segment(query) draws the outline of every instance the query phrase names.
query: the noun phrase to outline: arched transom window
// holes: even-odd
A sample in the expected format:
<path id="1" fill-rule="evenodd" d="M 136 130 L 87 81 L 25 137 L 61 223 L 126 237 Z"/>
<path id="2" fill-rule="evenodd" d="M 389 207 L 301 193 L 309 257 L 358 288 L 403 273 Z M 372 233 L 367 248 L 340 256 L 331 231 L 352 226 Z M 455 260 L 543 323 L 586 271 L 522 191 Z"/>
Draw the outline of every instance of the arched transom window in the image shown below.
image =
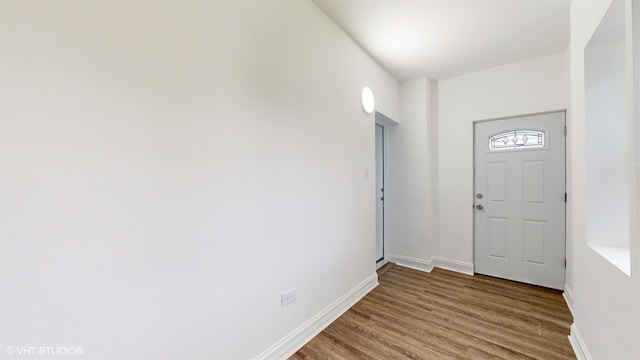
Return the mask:
<path id="1" fill-rule="evenodd" d="M 489 151 L 512 150 L 539 149 L 545 148 L 547 134 L 544 130 L 524 129 L 519 130 L 511 130 L 493 135 L 489 137 Z"/>

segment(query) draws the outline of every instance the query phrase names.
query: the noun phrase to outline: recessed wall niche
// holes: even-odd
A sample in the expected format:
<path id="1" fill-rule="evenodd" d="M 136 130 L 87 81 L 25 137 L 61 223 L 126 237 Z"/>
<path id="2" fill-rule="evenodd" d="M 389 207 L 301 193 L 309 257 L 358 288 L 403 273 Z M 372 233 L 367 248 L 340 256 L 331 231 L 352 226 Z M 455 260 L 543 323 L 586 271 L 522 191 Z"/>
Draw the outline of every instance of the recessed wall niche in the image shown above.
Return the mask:
<path id="1" fill-rule="evenodd" d="M 587 215 L 587 244 L 626 274 L 630 276 L 631 196 L 634 182 L 633 150 L 630 144 L 634 143 L 633 128 L 633 117 L 630 113 L 631 89 L 627 80 L 631 75 L 627 60 L 626 21 L 626 1 L 614 0 L 584 50 L 585 76 L 585 99 Z"/>

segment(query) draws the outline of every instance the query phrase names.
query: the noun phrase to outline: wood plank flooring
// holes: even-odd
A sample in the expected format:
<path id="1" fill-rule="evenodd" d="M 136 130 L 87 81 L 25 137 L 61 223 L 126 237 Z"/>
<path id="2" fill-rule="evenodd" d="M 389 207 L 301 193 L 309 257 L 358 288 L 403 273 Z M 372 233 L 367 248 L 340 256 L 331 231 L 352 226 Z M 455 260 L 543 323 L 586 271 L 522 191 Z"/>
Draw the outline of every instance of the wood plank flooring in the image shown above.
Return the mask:
<path id="1" fill-rule="evenodd" d="M 311 359 L 565 359 L 576 359 L 567 337 L 572 319 L 561 292 L 481 275 L 469 276 L 440 269 L 427 273 L 388 264 L 378 271 L 380 285 L 291 357 L 290 360 Z"/>

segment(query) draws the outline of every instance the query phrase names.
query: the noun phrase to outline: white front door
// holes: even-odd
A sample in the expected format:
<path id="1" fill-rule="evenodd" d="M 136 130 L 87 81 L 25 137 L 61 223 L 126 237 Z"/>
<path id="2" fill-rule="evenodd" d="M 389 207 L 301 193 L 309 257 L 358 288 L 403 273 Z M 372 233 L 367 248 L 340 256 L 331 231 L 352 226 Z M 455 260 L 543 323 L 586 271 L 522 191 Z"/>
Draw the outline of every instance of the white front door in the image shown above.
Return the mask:
<path id="1" fill-rule="evenodd" d="M 384 259 L 384 130 L 383 126 L 376 124 L 376 130 L 375 134 L 376 144 L 375 156 L 376 160 L 376 227 L 376 263 Z"/>
<path id="2" fill-rule="evenodd" d="M 560 112 L 475 123 L 475 196 L 474 200 L 475 214 L 475 272 L 551 288 L 563 289 L 565 280 L 565 150 L 564 112 Z"/>

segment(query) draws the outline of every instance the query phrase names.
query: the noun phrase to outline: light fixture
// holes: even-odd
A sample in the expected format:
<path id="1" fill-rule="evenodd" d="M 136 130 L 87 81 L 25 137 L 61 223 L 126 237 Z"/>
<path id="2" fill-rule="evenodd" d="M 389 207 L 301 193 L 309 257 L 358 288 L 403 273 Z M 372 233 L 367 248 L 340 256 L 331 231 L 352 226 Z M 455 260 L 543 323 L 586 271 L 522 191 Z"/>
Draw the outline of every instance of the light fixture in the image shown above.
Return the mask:
<path id="1" fill-rule="evenodd" d="M 374 97 L 372 90 L 368 87 L 364 87 L 362 90 L 361 97 L 361 102 L 363 110 L 368 114 L 370 114 L 373 112 L 375 104 Z"/>

